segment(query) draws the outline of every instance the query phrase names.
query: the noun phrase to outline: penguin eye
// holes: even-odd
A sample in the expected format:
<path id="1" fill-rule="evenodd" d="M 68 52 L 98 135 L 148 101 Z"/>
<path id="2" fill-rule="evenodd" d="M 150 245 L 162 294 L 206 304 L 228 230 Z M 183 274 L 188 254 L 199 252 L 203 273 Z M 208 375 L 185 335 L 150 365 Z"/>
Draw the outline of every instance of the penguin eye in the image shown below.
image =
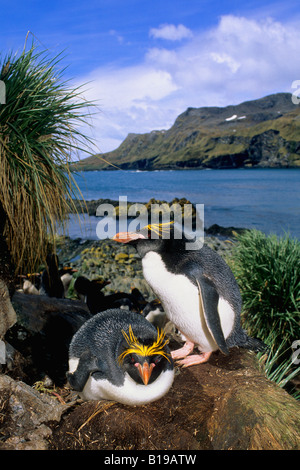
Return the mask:
<path id="1" fill-rule="evenodd" d="M 152 362 L 156 365 L 161 361 L 162 357 L 163 356 L 156 356 L 153 360 Z"/>

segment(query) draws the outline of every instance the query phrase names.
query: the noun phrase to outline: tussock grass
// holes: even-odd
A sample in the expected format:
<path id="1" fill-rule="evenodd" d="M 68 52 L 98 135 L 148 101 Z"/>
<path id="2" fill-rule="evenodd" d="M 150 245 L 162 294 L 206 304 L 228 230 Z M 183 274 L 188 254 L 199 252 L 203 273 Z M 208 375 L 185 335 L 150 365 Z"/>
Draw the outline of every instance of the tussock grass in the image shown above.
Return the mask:
<path id="1" fill-rule="evenodd" d="M 16 272 L 33 270 L 46 256 L 49 240 L 55 244 L 55 236 L 58 224 L 65 221 L 70 208 L 75 209 L 72 199 L 83 199 L 70 170 L 71 157 L 80 151 L 88 152 L 93 143 L 79 130 L 82 125 L 87 123 L 93 104 L 83 99 L 81 87 L 74 89 L 62 79 L 64 70 L 58 69 L 62 56 L 51 57 L 44 51 L 39 51 L 33 44 L 28 51 L 24 49 L 19 55 L 10 54 L 0 60 L 0 79 L 6 84 L 6 105 L 0 105 L 0 206 L 6 217 L 4 232 L 13 261 L 16 267 Z"/>
<path id="2" fill-rule="evenodd" d="M 251 336 L 261 338 L 270 348 L 269 354 L 265 361 L 265 369 L 268 377 L 285 388 L 290 381 L 300 374 L 300 368 L 290 360 L 293 352 L 292 345 L 294 341 L 300 340 L 300 243 L 297 239 L 293 239 L 287 234 L 282 237 L 271 235 L 267 236 L 258 230 L 250 230 L 236 236 L 238 242 L 235 246 L 231 256 L 228 261 L 236 277 L 240 287 L 243 301 L 242 324 Z"/>

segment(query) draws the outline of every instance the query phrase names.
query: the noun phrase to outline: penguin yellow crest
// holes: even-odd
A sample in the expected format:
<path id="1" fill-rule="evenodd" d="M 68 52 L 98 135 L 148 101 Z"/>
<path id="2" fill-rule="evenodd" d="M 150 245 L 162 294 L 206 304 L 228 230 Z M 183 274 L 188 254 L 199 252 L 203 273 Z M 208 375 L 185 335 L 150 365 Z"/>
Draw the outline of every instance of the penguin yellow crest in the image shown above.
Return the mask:
<path id="1" fill-rule="evenodd" d="M 165 334 L 163 330 L 157 330 L 157 339 L 150 345 L 144 345 L 139 342 L 135 336 L 130 325 L 129 328 L 129 335 L 122 329 L 122 333 L 129 347 L 120 355 L 118 359 L 119 363 L 122 363 L 125 357 L 129 354 L 134 353 L 140 356 L 144 356 L 161 355 L 171 362 L 169 358 L 167 357 L 171 355 L 162 349 L 167 345 L 169 341 L 165 338 Z"/>
<path id="2" fill-rule="evenodd" d="M 157 234 L 157 235 L 161 235 L 165 233 L 168 233 L 171 225 L 174 224 L 174 220 L 169 222 L 154 224 L 150 224 L 144 227 L 143 229 L 146 229 Z"/>

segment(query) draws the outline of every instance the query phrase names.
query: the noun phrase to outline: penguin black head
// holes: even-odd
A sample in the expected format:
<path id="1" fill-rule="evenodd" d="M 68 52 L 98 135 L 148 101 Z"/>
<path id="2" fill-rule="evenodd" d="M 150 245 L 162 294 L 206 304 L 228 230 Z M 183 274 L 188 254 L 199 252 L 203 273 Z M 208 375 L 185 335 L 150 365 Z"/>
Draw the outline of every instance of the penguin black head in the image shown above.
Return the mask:
<path id="1" fill-rule="evenodd" d="M 136 382 L 146 385 L 155 381 L 162 371 L 165 366 L 167 360 L 170 364 L 172 363 L 170 354 L 165 347 L 168 343 L 162 330 L 157 332 L 157 336 L 156 340 L 149 339 L 141 341 L 134 334 L 130 324 L 128 335 L 123 329 L 122 333 L 125 339 L 124 350 L 120 355 L 118 359 L 120 365 L 131 377 Z"/>
<path id="2" fill-rule="evenodd" d="M 89 288 L 90 284 L 90 280 L 83 276 L 78 276 L 75 281 L 74 286 L 75 290 L 80 294 L 83 295 L 87 295 Z"/>
<path id="3" fill-rule="evenodd" d="M 151 224 L 144 227 L 140 230 L 133 232 L 121 232 L 116 234 L 113 238 L 114 241 L 133 245 L 142 259 L 148 251 L 154 251 L 158 253 L 174 253 L 175 251 L 178 253 L 186 251 L 186 243 L 190 240 L 186 237 L 185 233 L 179 230 L 171 223 L 162 223 L 160 224 Z"/>
<path id="4" fill-rule="evenodd" d="M 83 276 L 78 276 L 75 281 L 74 286 L 75 289 L 79 294 L 86 295 L 91 292 L 91 291 L 95 293 L 95 295 L 99 295 L 97 294 L 104 295 L 101 291 L 106 285 L 110 284 L 110 281 L 108 281 L 100 279 L 95 279 L 91 281 L 87 278 Z"/>

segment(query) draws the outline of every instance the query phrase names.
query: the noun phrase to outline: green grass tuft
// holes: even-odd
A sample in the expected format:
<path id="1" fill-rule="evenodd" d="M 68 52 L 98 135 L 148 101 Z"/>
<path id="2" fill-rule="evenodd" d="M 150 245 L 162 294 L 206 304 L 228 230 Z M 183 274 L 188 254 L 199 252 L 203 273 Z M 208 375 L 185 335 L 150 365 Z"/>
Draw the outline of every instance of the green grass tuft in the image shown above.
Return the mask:
<path id="1" fill-rule="evenodd" d="M 293 351 L 292 346 L 295 340 L 300 340 L 300 242 L 296 239 L 292 239 L 288 234 L 279 238 L 275 235 L 267 236 L 258 230 L 251 230 L 236 235 L 238 243 L 234 247 L 231 257 L 228 261 L 234 273 L 239 284 L 243 300 L 242 322 L 243 326 L 251 336 L 258 337 L 264 341 L 270 348 L 269 356 L 266 361 L 265 368 L 267 375 L 279 385 L 284 387 L 300 373 L 300 369 L 291 359 Z"/>
<path id="2" fill-rule="evenodd" d="M 70 207 L 74 208 L 73 199 L 82 199 L 79 189 L 70 170 L 70 164 L 75 154 L 82 151 L 88 153 L 93 143 L 80 130 L 83 124 L 88 121 L 92 104 L 83 98 L 81 88 L 72 88 L 63 78 L 63 71 L 59 67 L 61 56 L 52 57 L 45 51 L 39 51 L 33 44 L 27 51 L 25 47 L 19 55 L 9 54 L 0 61 L 0 80 L 4 81 L 6 88 L 6 104 L 0 105 L 0 208 L 5 217 L 5 227 L 4 232 L 17 272 L 22 270 L 29 272 L 46 257 L 48 236 L 54 240 L 58 223 L 64 222 Z"/>

